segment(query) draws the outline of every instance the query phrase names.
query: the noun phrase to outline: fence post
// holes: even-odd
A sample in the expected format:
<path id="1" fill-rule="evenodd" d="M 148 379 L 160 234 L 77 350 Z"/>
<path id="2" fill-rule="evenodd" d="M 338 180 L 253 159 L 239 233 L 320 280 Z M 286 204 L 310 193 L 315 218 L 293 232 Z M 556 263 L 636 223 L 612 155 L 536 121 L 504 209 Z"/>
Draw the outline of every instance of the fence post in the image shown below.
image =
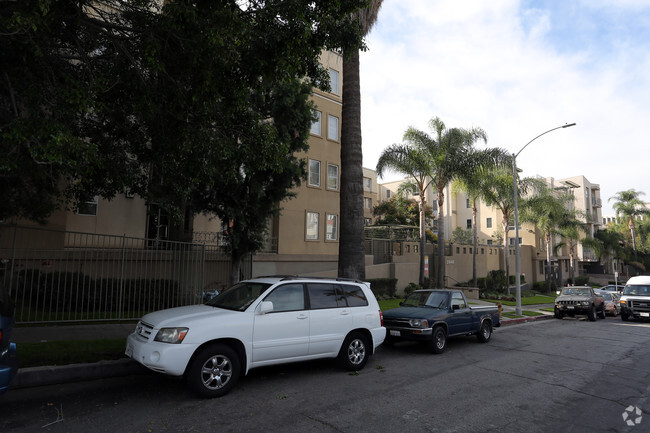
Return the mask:
<path id="1" fill-rule="evenodd" d="M 121 252 L 120 275 L 119 279 L 118 302 L 117 301 L 118 308 L 117 315 L 119 320 L 123 319 L 124 307 L 124 284 L 126 261 L 126 257 L 125 236 L 121 236 Z"/>

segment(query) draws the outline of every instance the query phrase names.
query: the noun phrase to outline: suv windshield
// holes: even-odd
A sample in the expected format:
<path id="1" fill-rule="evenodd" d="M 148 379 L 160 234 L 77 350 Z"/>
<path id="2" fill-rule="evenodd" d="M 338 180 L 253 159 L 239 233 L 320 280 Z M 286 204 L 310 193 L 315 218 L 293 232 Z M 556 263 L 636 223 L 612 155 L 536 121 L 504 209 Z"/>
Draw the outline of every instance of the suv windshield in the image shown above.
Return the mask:
<path id="1" fill-rule="evenodd" d="M 265 291 L 272 284 L 255 282 L 240 282 L 207 302 L 206 305 L 221 308 L 238 311 L 243 311 Z"/>
<path id="2" fill-rule="evenodd" d="M 448 298 L 448 294 L 444 292 L 413 292 L 408 296 L 402 304 L 402 306 L 425 306 L 437 308 L 442 308 L 446 307 L 447 302 Z"/>
<path id="3" fill-rule="evenodd" d="M 590 290 L 585 288 L 580 288 L 571 287 L 567 288 L 563 288 L 561 293 L 562 295 L 581 296 L 590 296 L 591 294 Z"/>
<path id="4" fill-rule="evenodd" d="M 642 285 L 626 285 L 623 292 L 623 295 L 637 295 L 650 296 L 650 286 Z"/>

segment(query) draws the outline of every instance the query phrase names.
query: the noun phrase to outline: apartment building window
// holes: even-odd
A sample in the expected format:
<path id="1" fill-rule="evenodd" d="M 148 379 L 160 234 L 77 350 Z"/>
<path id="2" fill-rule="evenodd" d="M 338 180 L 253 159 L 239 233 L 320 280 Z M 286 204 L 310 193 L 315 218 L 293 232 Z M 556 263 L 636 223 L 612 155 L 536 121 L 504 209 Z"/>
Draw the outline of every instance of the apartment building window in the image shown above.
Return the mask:
<path id="1" fill-rule="evenodd" d="M 539 274 L 543 274 L 544 272 L 544 261 L 540 261 L 539 264 Z"/>
<path id="2" fill-rule="evenodd" d="M 492 239 L 488 239 L 486 242 L 487 245 L 493 245 L 493 241 Z"/>
<path id="3" fill-rule="evenodd" d="M 322 114 L 320 111 L 314 110 L 314 114 L 316 115 L 317 119 L 312 123 L 310 133 L 316 135 L 321 136 L 322 134 Z"/>
<path id="4" fill-rule="evenodd" d="M 338 141 L 339 137 L 339 121 L 338 117 L 330 115 L 328 115 L 328 139 Z"/>
<path id="5" fill-rule="evenodd" d="M 515 240 L 514 238 L 510 238 L 509 240 L 510 246 L 515 245 Z M 518 239 L 519 245 L 522 245 L 522 239 L 520 236 Z"/>
<path id="6" fill-rule="evenodd" d="M 486 220 L 486 228 L 492 228 L 492 218 L 490 217 L 489 216 Z"/>
<path id="7" fill-rule="evenodd" d="M 308 211 L 306 215 L 306 240 L 319 240 L 319 213 L 315 212 L 310 212 Z"/>
<path id="8" fill-rule="evenodd" d="M 328 164 L 327 179 L 327 189 L 338 190 L 339 188 L 339 166 L 332 164 Z"/>
<path id="9" fill-rule="evenodd" d="M 391 192 L 390 190 L 386 190 L 386 199 L 390 199 L 391 197 Z"/>
<path id="10" fill-rule="evenodd" d="M 371 178 L 365 177 L 363 179 L 363 187 L 365 191 L 371 191 L 371 189 L 372 183 Z"/>
<path id="11" fill-rule="evenodd" d="M 77 213 L 80 215 L 93 216 L 97 216 L 98 200 L 98 196 L 97 195 L 93 196 L 85 196 L 80 199 L 78 206 Z"/>
<path id="12" fill-rule="evenodd" d="M 335 70 L 331 69 L 329 69 L 330 84 L 331 88 L 331 93 L 339 95 L 339 72 Z"/>
<path id="13" fill-rule="evenodd" d="M 467 229 L 471 229 L 472 227 L 472 221 L 471 219 L 467 219 L 466 222 L 466 227 Z"/>
<path id="14" fill-rule="evenodd" d="M 326 219 L 326 240 L 330 241 L 334 241 L 338 240 L 338 215 L 327 214 Z"/>
<path id="15" fill-rule="evenodd" d="M 470 208 L 470 202 L 469 198 L 466 198 L 466 208 Z"/>
<path id="16" fill-rule="evenodd" d="M 319 187 L 321 186 L 320 173 L 321 165 L 320 161 L 314 160 L 309 160 L 309 186 L 314 186 Z"/>
<path id="17" fill-rule="evenodd" d="M 372 199 L 367 197 L 364 197 L 364 208 L 367 209 L 372 209 Z"/>

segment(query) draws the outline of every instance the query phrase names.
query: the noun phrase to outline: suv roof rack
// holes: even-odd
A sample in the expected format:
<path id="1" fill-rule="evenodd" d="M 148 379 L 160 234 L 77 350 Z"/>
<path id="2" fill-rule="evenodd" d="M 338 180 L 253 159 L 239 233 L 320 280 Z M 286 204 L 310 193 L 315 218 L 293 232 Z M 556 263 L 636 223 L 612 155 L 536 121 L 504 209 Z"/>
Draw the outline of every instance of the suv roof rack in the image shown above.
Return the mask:
<path id="1" fill-rule="evenodd" d="M 283 281 L 302 279 L 323 280 L 332 280 L 344 282 L 350 282 L 363 283 L 364 281 L 357 279 L 346 278 L 336 277 L 310 276 L 292 275 L 281 274 L 279 275 L 270 275 L 255 277 L 256 278 L 279 278 Z"/>

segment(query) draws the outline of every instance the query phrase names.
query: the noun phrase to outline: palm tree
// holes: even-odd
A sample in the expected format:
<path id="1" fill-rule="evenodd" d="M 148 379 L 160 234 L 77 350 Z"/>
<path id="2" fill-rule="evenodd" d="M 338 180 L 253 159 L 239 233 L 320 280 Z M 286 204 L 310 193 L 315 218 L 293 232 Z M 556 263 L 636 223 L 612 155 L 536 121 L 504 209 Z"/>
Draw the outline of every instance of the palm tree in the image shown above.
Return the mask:
<path id="1" fill-rule="evenodd" d="M 557 230 L 564 240 L 555 246 L 555 252 L 565 246 L 569 248 L 570 271 L 570 278 L 573 283 L 575 280 L 575 271 L 576 249 L 578 242 L 584 247 L 591 248 L 593 239 L 590 235 L 590 225 L 583 220 L 587 219 L 589 214 L 573 209 L 567 211 Z"/>
<path id="2" fill-rule="evenodd" d="M 408 176 L 410 181 L 414 183 L 419 194 L 420 201 L 419 208 L 420 252 L 419 285 L 424 286 L 425 232 L 426 192 L 431 183 L 431 178 L 428 176 L 431 171 L 431 163 L 430 159 L 426 153 L 414 143 L 410 142 L 405 134 L 405 144 L 394 144 L 385 149 L 380 156 L 377 165 L 376 169 L 378 177 L 383 177 L 386 171 L 392 170 Z"/>
<path id="3" fill-rule="evenodd" d="M 616 203 L 614 203 L 613 207 L 617 215 L 621 216 L 628 220 L 628 225 L 632 239 L 632 246 L 635 257 L 637 256 L 636 235 L 635 219 L 646 215 L 650 215 L 650 209 L 646 208 L 645 204 L 639 197 L 645 193 L 640 191 L 636 191 L 633 189 L 618 192 L 608 200 L 616 199 Z"/>
<path id="4" fill-rule="evenodd" d="M 365 279 L 365 257 L 363 241 L 364 226 L 363 203 L 362 139 L 361 134 L 361 113 L 359 67 L 359 50 L 355 49 L 351 52 L 343 52 L 343 69 L 342 108 L 341 133 L 341 182 L 340 199 L 341 229 L 339 243 L 338 277 Z M 383 0 L 371 0 L 366 8 L 362 8 L 356 14 L 363 36 L 367 35 L 375 23 Z"/>
<path id="5" fill-rule="evenodd" d="M 498 164 L 506 164 L 509 156 L 506 150 L 498 149 L 488 149 L 484 151 L 474 150 L 471 156 L 474 160 L 470 167 L 475 167 L 460 174 L 452 186 L 452 191 L 456 192 L 463 191 L 467 193 L 472 207 L 472 242 L 473 240 L 472 261 L 473 266 L 472 273 L 472 283 L 475 288 L 477 285 L 477 255 L 478 237 L 477 233 L 478 227 L 478 208 L 477 203 L 483 198 L 481 184 L 483 180 L 480 175 L 481 171 L 493 168 Z"/>
<path id="6" fill-rule="evenodd" d="M 474 170 L 474 160 L 470 157 L 474 143 L 480 140 L 487 142 L 486 132 L 479 128 L 468 129 L 456 128 L 447 129 L 441 119 L 435 117 L 430 120 L 429 126 L 436 137 L 431 137 L 427 133 L 410 127 L 405 134 L 405 139 L 407 139 L 418 147 L 423 149 L 430 159 L 431 167 L 430 175 L 437 192 L 438 218 L 438 248 L 436 288 L 444 288 L 445 259 L 444 250 L 444 188 L 461 174 Z"/>
<path id="7" fill-rule="evenodd" d="M 487 206 L 494 206 L 501 212 L 502 218 L 502 228 L 504 235 L 503 241 L 504 251 L 504 259 L 506 271 L 506 278 L 508 289 L 508 294 L 510 294 L 509 267 L 509 227 L 511 218 L 514 218 L 514 202 L 513 177 L 511 169 L 504 167 L 497 167 L 492 169 L 484 170 L 480 173 L 483 180 L 481 184 L 482 196 L 484 201 Z M 532 178 L 525 178 L 519 181 L 518 180 L 519 194 L 518 198 L 526 194 L 529 189 L 533 186 L 538 185 L 537 180 Z M 514 242 L 518 242 L 517 238 Z"/>
<path id="8" fill-rule="evenodd" d="M 573 202 L 573 196 L 567 192 L 557 192 L 550 187 L 543 181 L 536 182 L 536 193 L 523 201 L 520 213 L 520 221 L 524 223 L 529 223 L 534 225 L 542 234 L 544 238 L 546 254 L 546 271 L 547 291 L 551 292 L 551 253 L 553 249 L 551 243 L 554 235 L 560 235 L 560 225 L 567 223 L 568 228 L 569 204 Z"/>

